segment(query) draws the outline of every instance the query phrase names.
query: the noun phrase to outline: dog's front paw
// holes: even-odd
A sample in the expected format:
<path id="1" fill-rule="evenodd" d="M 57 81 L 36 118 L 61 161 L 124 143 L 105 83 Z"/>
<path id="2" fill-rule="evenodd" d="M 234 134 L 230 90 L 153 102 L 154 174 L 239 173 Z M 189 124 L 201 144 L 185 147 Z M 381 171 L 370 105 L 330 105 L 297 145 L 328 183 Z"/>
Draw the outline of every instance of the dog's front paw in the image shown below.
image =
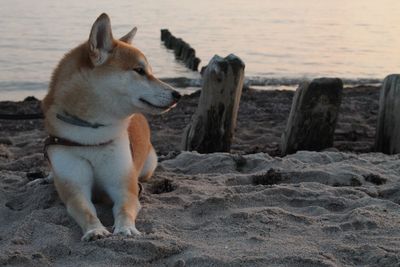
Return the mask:
<path id="1" fill-rule="evenodd" d="M 140 233 L 136 228 L 135 225 L 130 225 L 132 226 L 125 226 L 115 227 L 113 234 L 120 234 L 124 236 L 132 236 L 136 235 L 140 236 L 141 235 L 141 231 Z"/>
<path id="2" fill-rule="evenodd" d="M 105 228 L 103 227 L 101 228 L 97 228 L 87 231 L 82 238 L 82 241 L 91 241 L 100 239 L 108 236 L 112 234 Z"/>

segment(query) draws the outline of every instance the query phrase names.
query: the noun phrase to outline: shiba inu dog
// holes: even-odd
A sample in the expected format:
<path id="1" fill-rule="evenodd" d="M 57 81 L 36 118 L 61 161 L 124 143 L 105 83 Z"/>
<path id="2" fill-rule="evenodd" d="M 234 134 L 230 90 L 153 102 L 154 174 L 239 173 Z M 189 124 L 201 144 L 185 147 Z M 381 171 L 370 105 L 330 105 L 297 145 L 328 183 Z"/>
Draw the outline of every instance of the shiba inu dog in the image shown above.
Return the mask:
<path id="1" fill-rule="evenodd" d="M 162 113 L 175 106 L 180 96 L 173 88 L 154 77 L 150 65 L 141 51 L 130 44 L 136 32 L 136 26 L 127 34 L 118 40 L 113 38 L 110 20 L 107 14 L 101 14 L 93 24 L 88 41 L 71 50 L 59 63 L 53 73 L 48 93 L 42 101 L 42 108 L 45 115 L 45 125 L 50 137 L 46 141 L 45 152 L 49 160 L 56 188 L 61 199 L 65 204 L 69 214 L 73 217 L 83 230 L 82 240 L 88 241 L 104 237 L 110 234 L 97 217 L 95 208 L 92 202 L 94 188 L 106 194 L 113 202 L 114 227 L 113 233 L 128 236 L 140 234 L 135 225 L 135 220 L 141 206 L 138 199 L 139 189 L 138 181 L 147 180 L 155 170 L 157 163 L 157 156 L 150 141 L 150 129 L 144 116 L 138 113 Z"/>

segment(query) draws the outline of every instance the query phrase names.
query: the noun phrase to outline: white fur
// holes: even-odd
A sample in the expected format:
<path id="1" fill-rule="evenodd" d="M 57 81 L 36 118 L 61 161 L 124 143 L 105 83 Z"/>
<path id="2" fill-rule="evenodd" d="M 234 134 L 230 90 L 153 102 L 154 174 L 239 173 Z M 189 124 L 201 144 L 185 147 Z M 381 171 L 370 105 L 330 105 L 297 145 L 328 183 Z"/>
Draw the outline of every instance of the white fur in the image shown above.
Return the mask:
<path id="1" fill-rule="evenodd" d="M 124 135 L 114 141 L 110 144 L 102 146 L 88 147 L 70 147 L 53 145 L 48 147 L 48 153 L 53 170 L 57 179 L 78 184 L 84 188 L 90 188 L 95 184 L 104 187 L 120 187 L 122 178 L 127 177 L 133 167 L 133 164 L 130 152 L 128 135 Z M 112 198 L 117 198 L 117 194 L 112 194 Z"/>
<path id="2" fill-rule="evenodd" d="M 67 83 L 60 83 L 56 93 L 57 105 L 52 105 L 46 115 L 46 122 L 52 130 L 51 134 L 86 145 L 103 143 L 113 140 L 112 144 L 94 147 L 70 147 L 53 145 L 48 148 L 48 153 L 56 179 L 66 183 L 71 183 L 82 190 L 86 200 L 88 208 L 95 214 L 95 210 L 91 200 L 91 190 L 94 184 L 106 191 L 114 203 L 114 233 L 120 233 L 124 235 L 140 234 L 133 221 L 126 222 L 118 214 L 126 194 L 126 186 L 123 182 L 133 169 L 133 164 L 131 155 L 127 129 L 129 125 L 131 114 L 136 112 L 157 113 L 168 110 L 175 101 L 172 95 L 174 89 L 158 80 L 150 81 L 139 76 L 133 71 L 121 71 L 104 75 L 96 75 L 95 70 L 94 73 L 82 74 L 77 74 Z M 88 127 L 75 126 L 58 119 L 56 114 L 66 112 L 72 115 L 76 115 L 74 110 L 68 110 L 69 104 L 62 101 L 74 89 L 79 87 L 80 95 L 91 97 L 90 107 L 80 118 L 90 122 L 106 125 L 95 129 Z M 84 240 L 89 240 L 98 235 L 103 236 L 108 233 L 99 221 L 95 226 L 89 229 L 84 229 Z M 142 173 L 147 174 L 156 167 L 157 159 L 155 152 L 151 150 Z M 80 225 L 79 220 L 83 219 L 73 213 L 73 209 L 69 209 L 70 213 Z M 85 110 L 85 106 L 79 106 L 80 103 L 74 103 L 73 108 Z M 140 208 L 140 204 L 136 196 L 134 200 L 137 212 Z M 139 99 L 144 99 L 159 108 L 144 103 Z M 73 84 L 81 85 L 75 88 Z"/>
<path id="3" fill-rule="evenodd" d="M 152 148 L 148 155 L 148 156 L 143 167 L 139 176 L 139 178 L 144 177 L 145 177 L 150 173 L 151 173 L 156 169 L 158 162 L 157 154 L 156 153 L 153 148 Z"/>
<path id="4" fill-rule="evenodd" d="M 117 213 L 124 200 L 126 188 L 126 177 L 130 175 L 133 165 L 129 144 L 129 139 L 127 133 L 122 136 L 114 140 L 113 143 L 104 146 L 94 147 L 79 147 L 49 146 L 48 153 L 56 178 L 61 182 L 71 184 L 80 188 L 87 199 L 90 201 L 93 186 L 95 185 L 106 191 L 115 204 L 113 210 L 115 220 L 114 233 L 121 233 L 126 235 L 139 234 L 134 224 L 127 225 L 119 220 Z M 141 206 L 137 200 L 137 211 Z"/>
<path id="5" fill-rule="evenodd" d="M 134 170 L 129 141 L 128 130 L 131 115 L 138 112 L 145 113 L 163 113 L 176 105 L 173 88 L 152 76 L 151 68 L 143 54 L 138 49 L 133 58 L 142 64 L 143 69 L 147 73 L 136 73 L 137 69 L 128 70 L 105 64 L 112 53 L 114 41 L 112 36 L 110 20 L 106 14 L 101 14 L 93 25 L 88 43 L 88 55 L 95 68 L 81 68 L 80 63 L 79 51 L 84 51 L 87 47 L 83 44 L 66 56 L 56 71 L 51 83 L 51 93 L 45 98 L 46 112 L 46 126 L 50 134 L 85 145 L 96 145 L 112 141 L 108 145 L 91 146 L 68 146 L 52 145 L 48 147 L 48 153 L 56 185 L 64 189 L 67 208 L 69 212 L 83 229 L 84 233 L 83 240 L 90 240 L 110 234 L 97 218 L 96 211 L 91 201 L 92 187 L 96 186 L 106 191 L 114 203 L 114 233 L 120 233 L 126 235 L 140 234 L 135 225 L 134 218 L 141 207 L 135 192 L 130 192 L 129 177 L 134 174 L 147 175 L 153 171 L 157 164 L 157 157 L 153 148 L 147 157 L 143 170 Z M 57 114 L 64 114 L 65 112 L 88 122 L 106 125 L 95 129 L 73 125 L 57 118 Z M 121 39 L 127 42 L 131 41 L 136 32 L 135 28 Z M 125 47 L 121 41 L 119 49 L 134 49 Z"/>
<path id="6" fill-rule="evenodd" d="M 171 104 L 175 101 L 172 95 L 173 88 L 159 80 L 149 80 L 132 71 L 125 71 L 121 72 L 110 74 L 105 77 L 103 75 L 101 78 L 97 77 L 91 83 L 94 88 L 103 95 L 101 98 L 103 100 L 102 104 L 107 104 L 112 115 L 117 109 L 120 113 L 114 115 L 117 117 L 121 117 L 129 115 L 136 112 L 151 113 L 158 113 L 169 110 L 171 108 Z M 143 103 L 140 99 L 144 99 L 156 106 L 162 107 L 160 109 Z M 114 101 L 116 98 L 118 101 Z"/>
<path id="7" fill-rule="evenodd" d="M 76 116 L 74 110 L 69 110 L 67 105 L 61 101 L 50 108 L 46 115 L 47 122 L 55 129 L 53 135 L 84 144 L 97 144 L 109 141 L 117 137 L 120 133 L 125 131 L 129 123 L 129 116 L 134 113 L 138 112 L 151 113 L 158 113 L 167 111 L 175 105 L 170 106 L 174 100 L 172 95 L 173 89 L 168 85 L 161 82 L 152 82 L 136 77 L 137 75 L 132 71 L 125 71 L 125 72 L 112 74 L 96 79 L 87 77 L 84 79 L 80 76 L 72 78 L 71 83 L 77 83 L 81 82 L 85 85 L 78 88 L 81 90 L 91 91 L 87 93 L 92 97 L 93 106 L 82 119 L 94 123 L 99 123 L 106 126 L 95 129 L 72 125 L 56 118 L 57 113 L 62 114 L 65 112 Z M 64 99 L 66 94 L 71 92 L 69 86 L 60 86 L 60 92 L 57 92 L 57 99 Z M 157 108 L 144 103 L 139 99 L 144 99 L 152 104 L 164 108 Z"/>

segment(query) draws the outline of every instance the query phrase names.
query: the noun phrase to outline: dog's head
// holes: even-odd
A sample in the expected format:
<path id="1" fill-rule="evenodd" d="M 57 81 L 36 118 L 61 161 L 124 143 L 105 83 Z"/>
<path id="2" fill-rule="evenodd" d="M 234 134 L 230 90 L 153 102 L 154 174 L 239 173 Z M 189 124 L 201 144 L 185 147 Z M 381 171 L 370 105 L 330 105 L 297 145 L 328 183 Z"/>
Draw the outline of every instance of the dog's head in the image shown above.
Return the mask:
<path id="1" fill-rule="evenodd" d="M 98 93 L 97 98 L 102 98 L 102 101 L 114 106 L 114 108 L 123 110 L 126 113 L 132 112 L 155 113 L 161 113 L 166 111 L 175 106 L 181 95 L 170 86 L 153 76 L 152 69 L 143 53 L 132 45 L 131 42 L 137 31 L 136 27 L 124 36 L 118 40 L 114 39 L 112 33 L 110 20 L 108 16 L 104 13 L 97 18 L 92 27 L 87 44 L 88 53 L 92 66 L 87 74 L 87 80 L 96 91 Z"/>

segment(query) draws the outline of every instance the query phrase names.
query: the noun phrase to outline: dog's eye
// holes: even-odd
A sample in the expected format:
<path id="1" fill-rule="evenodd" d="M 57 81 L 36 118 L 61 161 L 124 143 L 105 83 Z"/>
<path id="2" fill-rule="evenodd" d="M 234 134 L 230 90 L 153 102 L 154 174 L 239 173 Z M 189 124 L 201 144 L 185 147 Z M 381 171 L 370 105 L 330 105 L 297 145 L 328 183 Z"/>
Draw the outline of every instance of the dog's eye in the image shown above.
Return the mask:
<path id="1" fill-rule="evenodd" d="M 144 69 L 145 68 L 139 67 L 135 68 L 132 70 L 136 72 L 140 75 L 145 75 L 146 73 Z"/>

